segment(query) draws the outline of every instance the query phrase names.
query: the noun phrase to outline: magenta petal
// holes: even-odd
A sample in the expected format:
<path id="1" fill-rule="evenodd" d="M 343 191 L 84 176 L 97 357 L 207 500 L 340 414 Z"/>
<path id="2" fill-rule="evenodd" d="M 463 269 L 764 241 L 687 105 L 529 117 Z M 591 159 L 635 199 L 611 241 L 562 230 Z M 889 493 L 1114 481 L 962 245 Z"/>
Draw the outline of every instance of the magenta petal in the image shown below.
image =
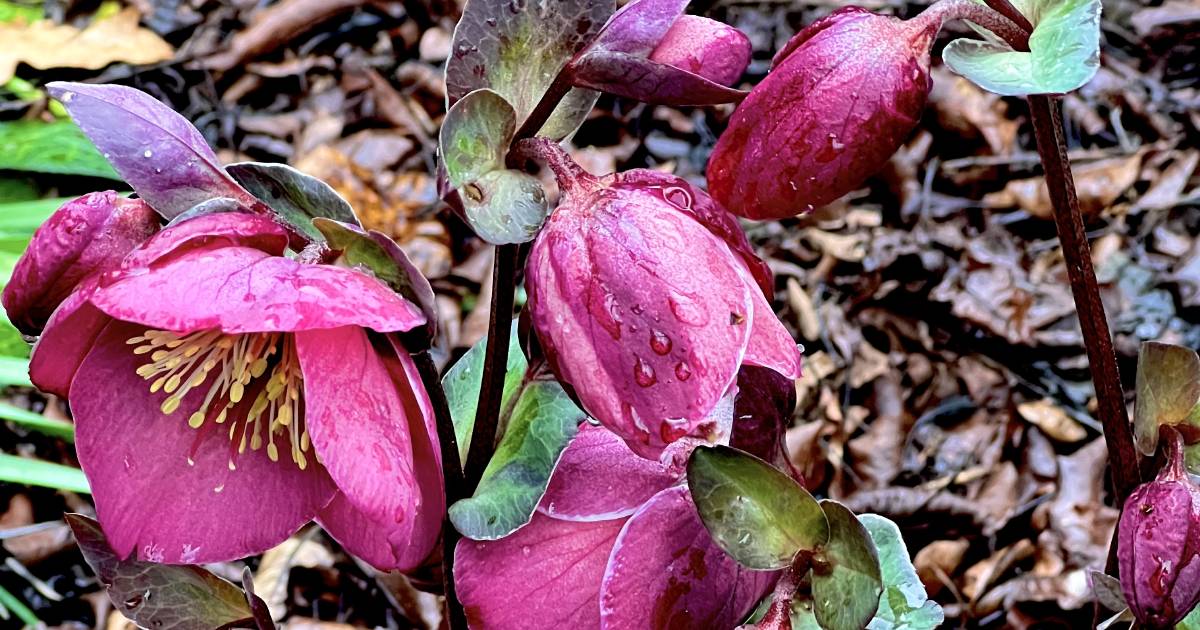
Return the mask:
<path id="1" fill-rule="evenodd" d="M 628 516 L 655 494 L 678 481 L 680 474 L 671 472 L 660 462 L 638 456 L 614 433 L 602 427 L 584 424 L 574 439 L 562 453 L 538 508 L 541 512 L 558 519 L 577 521 L 606 520 Z"/>
<path id="2" fill-rule="evenodd" d="M 189 219 L 164 229 L 131 253 L 122 264 L 123 269 L 145 267 L 169 254 L 186 252 L 201 248 L 211 248 L 235 246 L 258 249 L 270 254 L 281 255 L 287 248 L 288 238 L 284 229 L 270 219 L 260 215 L 234 212 L 222 212 Z"/>
<path id="3" fill-rule="evenodd" d="M 598 199 L 559 206 L 533 245 L 527 269 L 531 314 L 540 340 L 561 380 L 574 385 L 584 409 L 646 457 L 656 457 L 664 445 L 695 431 L 732 383 L 746 347 L 753 304 L 751 294 L 727 246 L 655 189 L 613 187 L 596 192 Z"/>
<path id="4" fill-rule="evenodd" d="M 674 23 L 651 54 L 650 59 L 694 73 L 723 86 L 730 86 L 741 77 L 749 63 L 752 51 L 752 47 L 748 37 L 734 27 L 703 17 L 691 15 L 682 15 Z"/>
<path id="5" fill-rule="evenodd" d="M 373 277 L 356 270 L 323 265 L 304 264 L 245 246 L 193 250 L 161 260 L 152 266 L 123 272 L 100 288 L 92 298 L 96 306 L 116 319 L 136 322 L 152 328 L 182 332 L 216 328 L 228 333 L 313 330 L 352 325 L 367 327 L 382 332 L 408 330 L 425 322 L 420 310 Z"/>
<path id="6" fill-rule="evenodd" d="M 12 323 L 26 334 L 39 334 L 53 310 L 86 279 L 116 268 L 128 253 L 159 229 L 158 215 L 144 201 L 124 199 L 112 191 L 89 193 L 65 204 L 57 210 L 35 232 L 28 247 L 13 269 L 11 278 L 3 292 L 3 304 Z"/>
<path id="7" fill-rule="evenodd" d="M 30 361 L 30 379 L 40 390 L 66 398 L 75 375 L 84 359 L 91 350 L 95 340 L 111 319 L 88 302 L 95 288 L 96 278 L 90 278 L 63 301 L 51 316 L 33 349 Z"/>
<path id="8" fill-rule="evenodd" d="M 503 539 L 492 541 L 461 540 L 456 547 L 454 570 L 455 583 L 471 627 L 476 630 L 532 630 L 538 628 L 555 628 L 585 630 L 600 628 L 599 587 L 609 559 L 609 553 L 624 521 L 614 520 L 583 523 L 557 520 L 535 513 L 529 523 Z"/>
<path id="9" fill-rule="evenodd" d="M 350 551 L 381 568 L 414 568 L 433 548 L 444 508 L 439 467 L 418 401 L 402 365 L 409 357 L 382 356 L 361 328 L 344 327 L 335 329 L 297 332 L 296 346 L 304 376 L 305 421 L 315 451 L 340 489 L 339 499 L 321 512 L 320 522 Z M 391 354 L 391 345 L 380 339 L 381 349 Z M 394 371 L 385 364 L 394 361 Z"/>
<path id="10" fill-rule="evenodd" d="M 760 291 L 752 290 L 754 304 L 751 335 L 742 363 L 769 368 L 788 378 L 795 379 L 801 376 L 802 354 L 799 347 L 791 335 L 776 316 L 771 305 Z M 755 284 L 749 272 L 743 265 L 740 270 L 745 280 L 752 288 Z"/>
<path id="11" fill-rule="evenodd" d="M 716 546 L 698 516 L 686 488 L 681 486 L 661 491 L 627 521 L 615 544 L 601 588 L 601 626 L 607 629 L 648 628 L 731 628 L 739 624 L 773 585 L 778 572 L 751 571 L 743 568 Z"/>
<path id="12" fill-rule="evenodd" d="M 644 56 L 649 55 L 664 37 L 672 25 L 686 9 L 689 0 L 632 0 L 619 9 L 608 21 L 587 50 L 606 50 Z"/>
<path id="13" fill-rule="evenodd" d="M 187 419 L 206 393 L 200 387 L 193 391 L 174 414 L 166 417 L 159 409 L 164 394 L 150 395 L 147 383 L 134 372 L 143 362 L 124 341 L 143 332 L 141 327 L 115 321 L 105 329 L 84 361 L 71 388 L 70 399 L 75 416 L 79 459 L 91 485 L 99 519 L 112 545 L 123 558 L 135 549 L 139 558 L 170 563 L 198 563 L 228 561 L 261 552 L 281 542 L 314 516 L 318 508 L 330 500 L 336 489 L 322 466 L 313 464 L 303 472 L 290 463 L 270 462 L 264 450 L 248 450 L 237 458 L 237 470 L 229 470 L 230 441 L 225 431 L 202 432 L 189 428 Z"/>

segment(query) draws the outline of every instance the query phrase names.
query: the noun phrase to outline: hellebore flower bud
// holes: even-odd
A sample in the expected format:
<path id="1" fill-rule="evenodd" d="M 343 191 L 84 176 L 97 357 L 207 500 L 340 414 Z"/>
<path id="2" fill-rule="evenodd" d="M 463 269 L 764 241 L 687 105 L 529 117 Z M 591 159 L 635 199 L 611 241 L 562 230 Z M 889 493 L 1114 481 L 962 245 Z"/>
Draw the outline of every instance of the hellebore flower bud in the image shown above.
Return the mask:
<path id="1" fill-rule="evenodd" d="M 1178 433 L 1170 431 L 1172 438 L 1168 462 L 1156 479 L 1138 487 L 1127 499 L 1119 522 L 1118 537 L 1118 553 L 1121 584 L 1127 603 L 1141 626 L 1153 628 L 1170 628 L 1188 614 L 1200 599 L 1200 488 L 1189 477 L 1183 466 L 1182 439 Z"/>
<path id="2" fill-rule="evenodd" d="M 907 22 L 873 13 L 857 7 L 842 8 L 803 29 L 775 56 L 773 69 L 739 106 L 714 150 L 707 171 L 710 193 L 723 205 L 739 215 L 754 219 L 785 218 L 828 203 L 856 188 L 884 164 L 916 126 L 931 86 L 929 48 L 941 22 L 924 20 Z"/>
<path id="3" fill-rule="evenodd" d="M 36 231 L 26 252 L 15 266 L 12 276 L 3 293 L 3 304 L 11 321 L 22 332 L 32 335 L 40 334 L 50 316 L 60 303 L 84 280 L 117 268 L 124 256 L 159 230 L 159 218 L 152 208 L 140 199 L 125 199 L 113 191 L 90 193 L 63 205 Z"/>
<path id="4" fill-rule="evenodd" d="M 747 67 L 752 51 L 752 47 L 746 35 L 732 26 L 703 17 L 691 15 L 680 15 L 650 55 L 648 59 L 693 73 L 720 85 L 729 86 L 739 79 Z"/>
<path id="5" fill-rule="evenodd" d="M 638 170 L 598 178 L 582 171 L 552 141 L 529 140 L 556 171 L 563 198 L 532 246 L 526 272 L 531 321 L 549 363 L 562 383 L 572 388 L 584 409 L 646 458 L 657 458 L 665 446 L 686 436 L 717 440 L 718 428 L 709 415 L 733 386 L 742 362 L 768 367 L 792 379 L 799 375 L 800 352 L 767 303 L 754 270 L 761 267 L 732 218 L 700 191 L 679 178 Z"/>

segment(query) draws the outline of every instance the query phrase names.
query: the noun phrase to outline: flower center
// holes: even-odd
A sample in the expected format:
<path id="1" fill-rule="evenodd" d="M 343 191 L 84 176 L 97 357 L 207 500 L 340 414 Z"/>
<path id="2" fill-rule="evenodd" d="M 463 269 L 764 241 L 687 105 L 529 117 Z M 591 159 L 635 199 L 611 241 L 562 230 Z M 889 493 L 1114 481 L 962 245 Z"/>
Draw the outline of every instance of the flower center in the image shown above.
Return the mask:
<path id="1" fill-rule="evenodd" d="M 302 470 L 306 468 L 311 443 L 304 426 L 302 396 L 303 379 L 292 336 L 285 333 L 224 334 L 216 330 L 199 331 L 182 336 L 167 331 L 147 330 L 144 334 L 127 340 L 127 345 L 135 345 L 134 355 L 149 355 L 149 362 L 137 368 L 137 374 L 150 383 L 150 393 L 168 393 L 160 408 L 168 417 L 176 412 L 184 399 L 194 388 L 208 388 L 202 403 L 186 420 L 191 428 L 211 430 L 226 423 L 231 447 L 229 467 L 236 470 L 235 457 L 249 448 L 256 451 L 265 445 L 268 457 L 273 461 L 279 460 L 279 442 L 290 448 L 292 461 Z M 247 408 L 238 406 L 245 401 L 252 401 Z"/>

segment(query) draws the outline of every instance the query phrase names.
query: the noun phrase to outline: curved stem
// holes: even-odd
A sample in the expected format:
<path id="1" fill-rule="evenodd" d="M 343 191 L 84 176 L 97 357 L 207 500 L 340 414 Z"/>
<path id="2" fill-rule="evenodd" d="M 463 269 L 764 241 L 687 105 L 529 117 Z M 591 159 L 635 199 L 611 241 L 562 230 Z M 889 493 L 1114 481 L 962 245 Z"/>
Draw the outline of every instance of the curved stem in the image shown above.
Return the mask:
<path id="1" fill-rule="evenodd" d="M 457 440 L 445 393 L 436 367 L 427 350 L 412 356 L 432 404 L 437 428 L 447 506 L 469 495 L 465 490 Z M 449 630 L 466 630 L 468 626 L 463 607 L 457 597 L 453 577 L 453 555 L 460 536 L 447 515 L 443 515 L 442 532 L 442 553 L 443 585 L 445 600 L 445 618 Z"/>
<path id="2" fill-rule="evenodd" d="M 1003 39 L 1017 50 L 1028 50 L 1028 32 L 1003 13 L 973 0 L 940 0 L 909 21 L 915 28 L 936 32 L 947 20 L 958 19 L 968 20 L 987 29 Z M 1006 0 L 1002 0 L 1010 7 Z"/>

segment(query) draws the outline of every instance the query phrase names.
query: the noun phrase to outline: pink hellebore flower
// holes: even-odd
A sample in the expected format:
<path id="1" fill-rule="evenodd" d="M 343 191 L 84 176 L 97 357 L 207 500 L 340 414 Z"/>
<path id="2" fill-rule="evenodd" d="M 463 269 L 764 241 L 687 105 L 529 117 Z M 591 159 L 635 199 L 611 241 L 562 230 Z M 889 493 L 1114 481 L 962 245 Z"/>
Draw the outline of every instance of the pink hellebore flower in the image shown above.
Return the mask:
<path id="1" fill-rule="evenodd" d="M 203 215 L 162 230 L 124 255 L 118 270 L 98 275 L 76 267 L 88 257 L 64 258 L 63 270 L 84 279 L 55 310 L 34 350 L 30 377 L 41 389 L 68 398 L 76 420 L 78 456 L 92 487 L 99 519 L 117 553 L 168 563 L 198 563 L 229 560 L 265 551 L 314 518 L 352 553 L 382 569 L 412 569 L 434 549 L 444 508 L 439 452 L 429 402 L 410 357 L 389 333 L 409 330 L 425 323 L 420 310 L 365 272 L 329 265 L 306 264 L 285 256 L 289 236 L 269 218 L 238 212 Z M 68 224 L 55 216 L 36 235 L 23 263 L 69 236 Z M 39 293 L 39 286 L 9 284 L 4 301 L 21 292 Z M 51 281 L 35 274 L 30 282 Z"/>
<path id="2" fill-rule="evenodd" d="M 585 424 L 561 457 L 532 521 L 506 538 L 493 541 L 460 540 L 455 555 L 455 582 L 471 628 L 493 630 L 530 630 L 555 628 L 623 630 L 642 629 L 732 628 L 741 622 L 773 585 L 778 572 L 746 570 L 718 547 L 700 520 L 683 480 L 686 457 L 694 443 L 677 443 L 682 457 L 673 457 L 675 448 L 667 452 L 662 463 L 637 457 L 619 437 L 607 429 Z"/>
<path id="3" fill-rule="evenodd" d="M 532 246 L 526 270 L 531 320 L 558 380 L 572 387 L 587 413 L 623 439 L 640 455 L 655 459 L 665 446 L 685 436 L 709 437 L 716 427 L 705 419 L 732 386 L 742 363 L 768 367 L 792 379 L 799 375 L 801 358 L 796 344 L 776 318 L 764 292 L 771 290 L 770 270 L 754 254 L 736 220 L 701 191 L 677 177 L 643 169 L 598 178 L 584 172 L 553 143 L 535 139 L 537 150 L 554 167 L 563 198 Z"/>

